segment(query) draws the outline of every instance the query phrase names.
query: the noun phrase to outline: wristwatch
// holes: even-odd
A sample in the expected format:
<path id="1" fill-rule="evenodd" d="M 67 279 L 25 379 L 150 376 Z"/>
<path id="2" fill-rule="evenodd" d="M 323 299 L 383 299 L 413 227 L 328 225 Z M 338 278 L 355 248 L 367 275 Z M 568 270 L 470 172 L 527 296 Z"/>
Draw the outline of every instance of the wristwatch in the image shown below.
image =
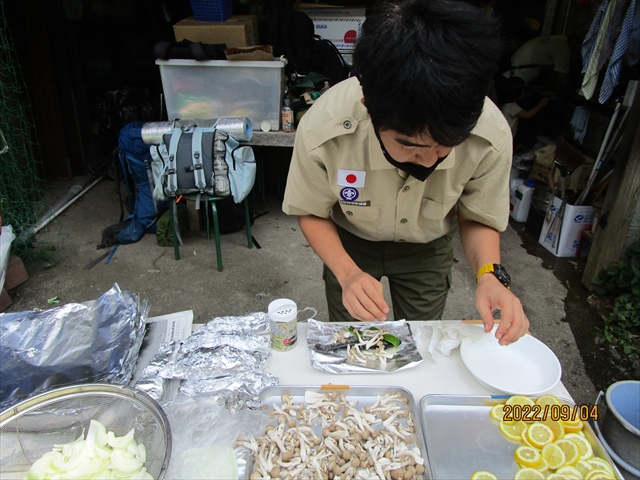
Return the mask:
<path id="1" fill-rule="evenodd" d="M 508 289 L 510 289 L 511 280 L 510 276 L 506 270 L 502 265 L 498 264 L 484 264 L 479 270 L 477 274 L 476 283 L 479 283 L 480 278 L 483 274 L 487 273 L 491 273 Z"/>

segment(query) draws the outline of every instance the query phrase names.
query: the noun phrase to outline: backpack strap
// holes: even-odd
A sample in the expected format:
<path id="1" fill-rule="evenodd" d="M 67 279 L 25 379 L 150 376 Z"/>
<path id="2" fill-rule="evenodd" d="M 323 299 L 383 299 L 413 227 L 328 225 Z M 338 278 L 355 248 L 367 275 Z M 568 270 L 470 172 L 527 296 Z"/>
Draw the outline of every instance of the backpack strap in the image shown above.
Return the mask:
<path id="1" fill-rule="evenodd" d="M 171 135 L 169 150 L 169 164 L 166 172 L 167 182 L 167 190 L 170 197 L 175 198 L 178 186 L 177 183 L 177 160 L 176 162 L 178 144 L 183 131 L 179 128 L 174 128 Z"/>
<path id="2" fill-rule="evenodd" d="M 119 150 L 119 158 L 123 176 L 123 179 L 126 187 L 127 195 L 127 207 L 129 212 L 133 212 L 135 207 L 135 201 L 132 192 L 132 188 L 129 181 L 129 177 L 128 173 L 130 172 L 126 159 L 126 154 L 121 150 Z"/>
<path id="3" fill-rule="evenodd" d="M 153 177 L 151 163 L 148 159 L 144 159 L 144 161 L 151 191 L 152 192 L 154 191 L 155 185 L 154 179 Z M 158 214 L 157 202 L 154 196 L 152 194 L 152 199 L 155 213 Z M 152 150 L 153 149 L 150 149 L 150 154 Z"/>
<path id="4" fill-rule="evenodd" d="M 193 171 L 195 183 L 195 186 L 199 189 L 200 193 L 204 192 L 206 185 L 202 155 L 202 144 L 203 128 L 195 127 L 192 136 L 192 166 L 184 168 L 188 171 L 189 170 Z"/>
<path id="5" fill-rule="evenodd" d="M 174 199 L 171 203 L 171 208 L 172 212 L 171 213 L 173 217 L 174 230 L 174 234 L 175 234 L 180 246 L 184 247 L 184 244 L 181 238 L 179 225 L 178 212 L 177 201 Z"/>

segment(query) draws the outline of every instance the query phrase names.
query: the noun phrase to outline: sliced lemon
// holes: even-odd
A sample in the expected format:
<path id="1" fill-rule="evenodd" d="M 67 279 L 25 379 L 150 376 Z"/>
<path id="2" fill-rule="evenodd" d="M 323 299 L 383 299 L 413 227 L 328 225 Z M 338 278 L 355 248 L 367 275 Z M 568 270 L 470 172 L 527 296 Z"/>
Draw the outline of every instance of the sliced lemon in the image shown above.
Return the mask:
<path id="1" fill-rule="evenodd" d="M 536 449 L 528 446 L 521 446 L 516 449 L 514 453 L 514 457 L 516 462 L 523 467 L 534 468 L 538 466 L 541 463 L 542 459 L 540 452 Z"/>
<path id="2" fill-rule="evenodd" d="M 563 422 L 559 420 L 553 420 L 549 417 L 540 421 L 550 428 L 553 432 L 556 440 L 560 439 L 564 436 L 565 432 Z"/>
<path id="3" fill-rule="evenodd" d="M 589 441 L 585 437 L 581 436 L 576 433 L 568 433 L 562 438 L 567 439 L 572 441 L 577 444 L 580 450 L 580 459 L 585 460 L 593 456 L 593 450 L 591 445 Z"/>
<path id="4" fill-rule="evenodd" d="M 589 471 L 584 480 L 615 480 L 614 475 L 608 471 L 604 469 L 596 468 L 596 469 Z"/>
<path id="5" fill-rule="evenodd" d="M 487 471 L 476 471 L 471 475 L 470 480 L 498 480 L 496 476 L 492 473 Z"/>
<path id="6" fill-rule="evenodd" d="M 555 472 L 571 477 L 573 477 L 579 479 L 583 479 L 583 476 L 578 469 L 572 466 L 566 465 L 561 467 Z"/>
<path id="7" fill-rule="evenodd" d="M 554 472 L 546 476 L 546 480 L 571 480 L 570 478 L 562 474 Z"/>
<path id="8" fill-rule="evenodd" d="M 611 474 L 613 475 L 614 473 L 613 467 L 609 464 L 609 462 L 599 457 L 592 457 L 586 460 L 589 464 L 590 464 L 595 468 L 601 468 L 607 471 Z"/>
<path id="9" fill-rule="evenodd" d="M 518 405 L 522 406 L 526 405 L 531 406 L 535 405 L 534 401 L 530 398 L 526 396 L 520 395 L 515 395 L 507 399 L 505 403 L 507 405 Z"/>
<path id="10" fill-rule="evenodd" d="M 541 463 L 536 467 L 534 468 L 537 470 L 544 473 L 545 472 L 549 469 L 549 465 L 545 458 L 541 456 Z"/>
<path id="11" fill-rule="evenodd" d="M 504 410 L 504 404 L 497 404 L 491 408 L 490 415 L 491 418 L 498 420 L 503 420 L 504 413 L 503 408 Z"/>
<path id="12" fill-rule="evenodd" d="M 546 444 L 554 442 L 555 437 L 554 433 L 545 423 L 537 422 L 530 425 L 527 429 L 526 433 L 526 437 L 530 444 L 534 447 L 539 449 L 543 448 Z"/>
<path id="13" fill-rule="evenodd" d="M 582 459 L 577 462 L 575 466 L 582 475 L 584 478 L 588 472 L 593 469 L 594 469 L 594 466 L 589 463 L 585 460 L 582 460 Z"/>
<path id="14" fill-rule="evenodd" d="M 565 432 L 572 433 L 577 433 L 582 431 L 584 425 L 582 421 L 580 420 L 572 421 L 568 420 L 570 421 L 563 421 L 563 424 Z"/>
<path id="15" fill-rule="evenodd" d="M 547 461 L 550 469 L 555 470 L 559 468 L 565 464 L 566 457 L 563 450 L 559 446 L 554 443 L 551 443 L 544 446 L 541 453 L 542 457 Z"/>
<path id="16" fill-rule="evenodd" d="M 544 474 L 532 468 L 520 468 L 516 473 L 513 480 L 545 480 Z"/>
<path id="17" fill-rule="evenodd" d="M 546 394 L 541 396 L 536 399 L 535 404 L 541 406 L 550 405 L 548 406 L 555 405 L 562 405 L 562 404 L 559 399 L 555 396 L 551 394 Z"/>
<path id="18" fill-rule="evenodd" d="M 504 421 L 500 421 L 499 428 L 503 435 L 509 439 L 516 442 L 521 442 L 521 432 L 525 429 L 527 425 L 524 421 L 509 422 L 502 420 Z"/>
<path id="19" fill-rule="evenodd" d="M 565 455 L 565 465 L 575 465 L 580 458 L 580 450 L 577 444 L 571 440 L 563 438 L 553 443 L 562 449 Z"/>
<path id="20" fill-rule="evenodd" d="M 529 425 L 528 425 L 522 430 L 521 435 L 521 442 L 530 447 L 535 448 L 529 441 L 526 434 Z"/>

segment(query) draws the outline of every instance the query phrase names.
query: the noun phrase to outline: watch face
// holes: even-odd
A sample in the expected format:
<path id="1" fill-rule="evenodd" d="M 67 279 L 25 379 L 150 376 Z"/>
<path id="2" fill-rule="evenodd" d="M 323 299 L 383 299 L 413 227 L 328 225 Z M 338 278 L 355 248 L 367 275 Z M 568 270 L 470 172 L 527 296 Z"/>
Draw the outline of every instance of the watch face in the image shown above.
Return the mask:
<path id="1" fill-rule="evenodd" d="M 509 287 L 510 286 L 511 280 L 510 276 L 506 270 L 505 268 L 498 264 L 494 264 L 494 274 L 498 279 L 505 287 Z"/>

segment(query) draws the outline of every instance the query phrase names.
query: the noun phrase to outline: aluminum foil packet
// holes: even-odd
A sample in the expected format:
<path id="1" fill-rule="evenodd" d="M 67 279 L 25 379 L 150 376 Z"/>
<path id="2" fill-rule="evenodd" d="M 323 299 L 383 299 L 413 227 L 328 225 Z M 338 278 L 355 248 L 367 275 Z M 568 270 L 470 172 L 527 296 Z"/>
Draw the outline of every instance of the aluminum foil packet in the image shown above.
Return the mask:
<path id="1" fill-rule="evenodd" d="M 176 393 L 193 396 L 205 393 L 215 396 L 221 405 L 232 411 L 259 406 L 258 393 L 263 387 L 279 384 L 277 378 L 263 371 L 263 367 L 271 355 L 269 338 L 258 334 L 268 332 L 269 325 L 266 314 L 256 313 L 239 317 L 222 317 L 216 318 L 193 332 L 188 338 L 181 342 L 167 342 L 161 346 L 157 354 L 143 372 L 135 386 L 163 404 L 172 401 Z"/>
<path id="2" fill-rule="evenodd" d="M 270 321 L 266 312 L 256 312 L 247 315 L 235 317 L 231 316 L 221 317 L 215 317 L 201 328 L 195 331 L 193 334 L 200 334 L 200 331 L 216 334 L 240 334 L 240 333 L 261 335 L 270 333 Z"/>
<path id="3" fill-rule="evenodd" d="M 331 373 L 341 374 L 350 373 L 371 373 L 390 372 L 415 367 L 423 361 L 412 335 L 410 326 L 405 320 L 382 322 L 370 322 L 352 325 L 354 329 L 362 330 L 374 328 L 379 329 L 384 329 L 401 341 L 396 348 L 387 350 L 393 353 L 391 358 L 378 358 L 366 355 L 366 362 L 362 361 L 361 356 L 349 355 L 347 346 L 339 344 L 336 339 L 341 330 L 349 327 L 341 324 L 310 320 L 308 324 L 307 341 L 311 354 L 311 363 L 314 368 Z"/>
<path id="4" fill-rule="evenodd" d="M 205 393 L 217 398 L 219 404 L 232 411 L 236 411 L 247 408 L 256 409 L 262 407 L 262 403 L 259 399 L 259 394 L 262 389 L 271 386 L 279 385 L 279 378 L 261 370 L 249 370 L 236 375 L 231 375 L 224 377 L 182 381 L 178 392 L 191 397 Z"/>
<path id="5" fill-rule="evenodd" d="M 144 337 L 149 308 L 148 302 L 114 284 L 111 289 L 95 300 L 83 303 L 72 303 L 47 310 L 33 310 L 0 314 L 0 409 L 10 406 L 29 396 L 52 388 L 75 384 L 100 382 L 126 385 L 132 378 Z"/>

